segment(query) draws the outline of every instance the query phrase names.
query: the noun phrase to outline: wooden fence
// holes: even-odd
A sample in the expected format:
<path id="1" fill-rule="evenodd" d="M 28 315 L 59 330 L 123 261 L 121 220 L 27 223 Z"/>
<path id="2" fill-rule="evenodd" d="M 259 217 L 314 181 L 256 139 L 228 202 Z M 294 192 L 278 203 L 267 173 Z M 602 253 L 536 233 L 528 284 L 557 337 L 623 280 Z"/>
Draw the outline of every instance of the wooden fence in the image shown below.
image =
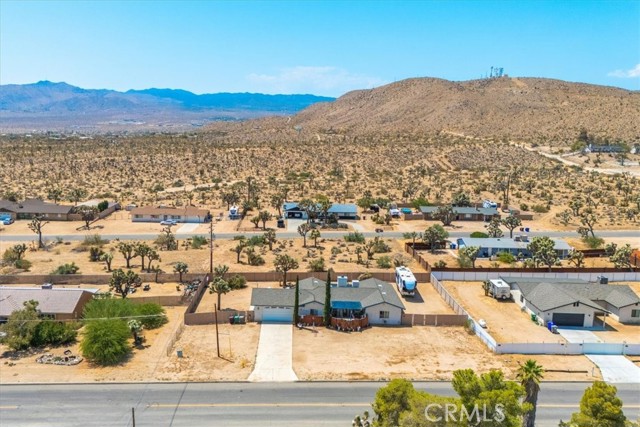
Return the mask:
<path id="1" fill-rule="evenodd" d="M 100 285 L 109 284 L 112 274 L 80 274 L 58 275 L 51 274 L 47 275 L 19 274 L 13 275 L 0 275 L 0 285 L 5 284 L 41 284 L 45 283 L 60 284 L 89 284 Z M 179 282 L 179 274 L 159 273 L 157 283 Z M 156 282 L 156 277 L 155 273 L 138 273 L 143 282 Z M 197 274 L 183 274 L 183 281 L 191 281 L 202 276 L 202 274 Z"/>
<path id="2" fill-rule="evenodd" d="M 202 312 L 200 313 L 185 313 L 184 320 L 185 325 L 199 325 L 216 324 L 216 312 Z M 223 310 L 219 310 L 217 313 L 217 322 L 218 324 L 230 322 L 230 317 L 235 316 L 243 316 L 245 323 L 251 322 L 255 319 L 253 311 Z"/>
<path id="3" fill-rule="evenodd" d="M 132 302 L 137 304 L 150 303 L 155 303 L 164 306 L 178 306 L 183 305 L 184 301 L 184 297 L 181 295 L 171 295 L 149 296 L 142 296 L 138 297 L 134 295 L 131 295 L 127 298 Z"/>

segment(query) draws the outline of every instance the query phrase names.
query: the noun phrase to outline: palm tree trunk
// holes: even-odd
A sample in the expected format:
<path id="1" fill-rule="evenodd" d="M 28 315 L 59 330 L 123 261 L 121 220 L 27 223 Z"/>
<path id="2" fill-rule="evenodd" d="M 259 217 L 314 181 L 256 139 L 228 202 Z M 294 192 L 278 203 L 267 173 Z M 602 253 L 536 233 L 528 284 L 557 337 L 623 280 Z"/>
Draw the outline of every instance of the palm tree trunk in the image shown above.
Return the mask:
<path id="1" fill-rule="evenodd" d="M 523 419 L 523 427 L 535 427 L 536 411 L 539 387 L 534 382 L 530 382 L 527 384 L 526 391 L 525 402 L 529 403 L 533 406 L 532 410 L 524 414 Z"/>

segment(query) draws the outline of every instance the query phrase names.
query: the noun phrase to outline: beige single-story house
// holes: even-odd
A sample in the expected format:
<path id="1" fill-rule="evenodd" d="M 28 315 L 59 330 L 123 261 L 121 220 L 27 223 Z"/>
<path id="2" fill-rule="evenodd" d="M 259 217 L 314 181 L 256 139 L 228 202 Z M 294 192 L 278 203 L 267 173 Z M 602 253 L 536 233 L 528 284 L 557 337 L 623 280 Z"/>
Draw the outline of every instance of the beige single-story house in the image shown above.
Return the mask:
<path id="1" fill-rule="evenodd" d="M 211 217 L 209 210 L 205 209 L 201 209 L 194 206 L 176 207 L 161 207 L 145 206 L 135 208 L 130 211 L 131 213 L 132 222 L 159 222 L 167 220 L 172 220 L 181 223 L 202 223 L 210 221 Z"/>
<path id="2" fill-rule="evenodd" d="M 62 205 L 46 202 L 39 199 L 26 199 L 25 201 L 19 202 L 14 202 L 7 200 L 0 200 L 0 213 L 9 213 L 14 220 L 24 220 L 32 219 L 37 216 L 49 221 L 67 221 L 75 219 L 71 216 L 75 209 L 75 206 L 66 205 Z"/>
<path id="3" fill-rule="evenodd" d="M 49 288 L 0 286 L 0 322 L 6 321 L 13 312 L 24 308 L 24 303 L 31 300 L 35 300 L 39 303 L 37 308 L 43 316 L 52 318 L 56 320 L 75 320 L 81 318 L 84 307 L 94 296 L 97 291 L 96 289 L 60 288 Z"/>
<path id="4" fill-rule="evenodd" d="M 405 308 L 396 291 L 389 283 L 372 278 L 361 281 L 354 280 L 350 283 L 339 278 L 338 282 L 331 282 L 331 317 L 339 319 L 357 319 L 366 317 L 369 324 L 380 325 L 400 325 L 403 312 Z M 295 299 L 295 288 L 254 288 L 252 292 L 251 305 L 254 312 L 256 321 L 271 322 L 292 322 Z M 300 281 L 299 308 L 298 316 L 323 316 L 324 312 L 325 292 L 325 280 L 312 277 Z"/>
<path id="5" fill-rule="evenodd" d="M 514 301 L 530 313 L 534 313 L 545 322 L 552 321 L 559 326 L 573 326 L 592 327 L 597 316 L 610 316 L 621 323 L 640 324 L 640 297 L 627 285 L 614 285 L 589 282 L 577 279 L 514 278 L 502 276 L 502 280 L 510 285 Z"/>

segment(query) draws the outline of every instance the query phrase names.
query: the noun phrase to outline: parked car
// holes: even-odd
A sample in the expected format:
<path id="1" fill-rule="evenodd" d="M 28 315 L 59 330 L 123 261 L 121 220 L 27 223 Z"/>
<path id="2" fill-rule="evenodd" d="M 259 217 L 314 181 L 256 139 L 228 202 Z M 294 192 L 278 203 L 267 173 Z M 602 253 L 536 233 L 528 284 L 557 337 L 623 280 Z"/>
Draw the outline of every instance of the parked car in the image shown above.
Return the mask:
<path id="1" fill-rule="evenodd" d="M 486 321 L 483 319 L 479 319 L 478 323 L 481 327 L 486 329 L 487 327 Z"/>
<path id="2" fill-rule="evenodd" d="M 3 218 L 1 219 L 0 220 L 0 224 L 5 225 L 9 225 L 13 223 L 14 221 L 14 219 L 12 218 Z"/>
<path id="3" fill-rule="evenodd" d="M 375 231 L 377 233 L 382 233 L 384 230 L 381 228 L 376 228 Z"/>
<path id="4" fill-rule="evenodd" d="M 162 220 L 160 223 L 160 225 L 170 226 L 177 225 L 177 221 L 173 220 Z"/>

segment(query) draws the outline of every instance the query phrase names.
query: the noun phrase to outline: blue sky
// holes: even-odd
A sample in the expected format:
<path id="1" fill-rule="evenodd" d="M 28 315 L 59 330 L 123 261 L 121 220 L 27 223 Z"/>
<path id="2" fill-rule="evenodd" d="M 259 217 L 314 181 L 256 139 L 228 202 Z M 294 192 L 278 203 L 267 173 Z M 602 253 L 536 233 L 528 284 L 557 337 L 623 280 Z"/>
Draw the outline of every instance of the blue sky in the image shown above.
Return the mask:
<path id="1" fill-rule="evenodd" d="M 230 92 L 298 93 L 338 96 L 352 89 L 369 88 L 409 77 L 426 76 L 457 80 L 475 79 L 488 72 L 491 66 L 501 66 L 509 76 L 554 78 L 640 90 L 640 1 L 348 1 L 179 1 L 26 1 L 0 0 L 0 84 L 28 83 L 42 80 L 63 81 L 86 88 L 135 89 L 154 87 L 182 88 L 197 93 Z"/>

